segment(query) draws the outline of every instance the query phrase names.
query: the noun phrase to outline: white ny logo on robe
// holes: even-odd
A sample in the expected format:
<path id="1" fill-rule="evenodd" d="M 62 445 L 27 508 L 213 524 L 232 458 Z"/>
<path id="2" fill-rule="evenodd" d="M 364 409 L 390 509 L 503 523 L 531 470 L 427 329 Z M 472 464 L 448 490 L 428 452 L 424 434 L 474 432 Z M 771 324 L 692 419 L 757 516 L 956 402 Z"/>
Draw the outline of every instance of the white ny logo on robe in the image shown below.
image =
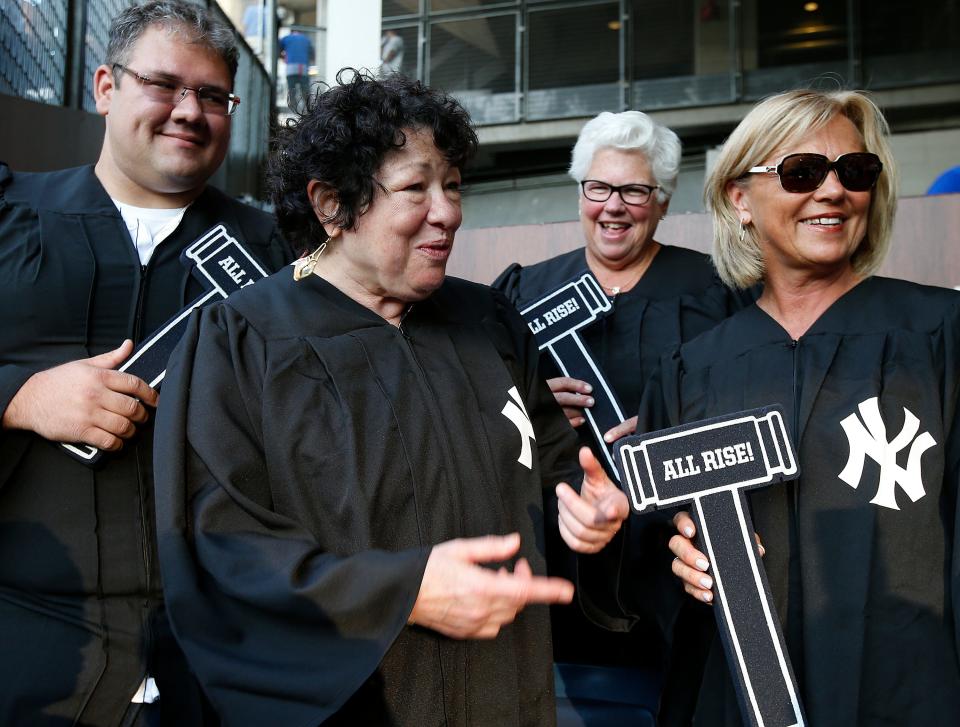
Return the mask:
<path id="1" fill-rule="evenodd" d="M 905 420 L 900 433 L 891 441 L 887 441 L 886 426 L 881 416 L 877 396 L 860 403 L 858 407 L 863 423 L 854 412 L 840 422 L 847 436 L 850 450 L 847 463 L 838 477 L 853 488 L 859 487 L 866 456 L 870 457 L 880 465 L 879 484 L 877 494 L 870 502 L 880 506 L 899 510 L 896 500 L 896 486 L 900 486 L 914 503 L 925 495 L 922 478 L 921 459 L 924 452 L 936 444 L 930 433 L 926 432 L 916 436 L 920 426 L 918 418 L 904 407 Z M 910 444 L 906 469 L 897 464 L 896 455 Z"/>
<path id="2" fill-rule="evenodd" d="M 508 392 L 512 400 L 508 400 L 501 413 L 511 421 L 517 428 L 521 437 L 521 450 L 517 461 L 532 471 L 532 449 L 531 442 L 535 440 L 535 435 L 524 405 L 515 385 Z"/>

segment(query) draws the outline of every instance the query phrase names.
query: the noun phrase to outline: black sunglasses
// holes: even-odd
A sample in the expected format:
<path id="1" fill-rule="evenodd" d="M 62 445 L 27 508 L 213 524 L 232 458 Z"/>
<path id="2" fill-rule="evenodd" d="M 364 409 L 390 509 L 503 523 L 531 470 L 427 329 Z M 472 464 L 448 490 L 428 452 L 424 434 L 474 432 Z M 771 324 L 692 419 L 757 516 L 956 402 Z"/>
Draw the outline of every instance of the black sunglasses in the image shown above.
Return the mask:
<path id="1" fill-rule="evenodd" d="M 809 193 L 820 187 L 831 170 L 835 170 L 841 185 L 849 191 L 858 192 L 868 191 L 874 187 L 883 168 L 882 162 L 876 154 L 863 152 L 842 154 L 832 163 L 825 155 L 810 153 L 800 153 L 788 155 L 776 166 L 759 166 L 749 169 L 747 173 L 776 173 L 779 177 L 780 183 L 783 190 L 794 193 Z"/>

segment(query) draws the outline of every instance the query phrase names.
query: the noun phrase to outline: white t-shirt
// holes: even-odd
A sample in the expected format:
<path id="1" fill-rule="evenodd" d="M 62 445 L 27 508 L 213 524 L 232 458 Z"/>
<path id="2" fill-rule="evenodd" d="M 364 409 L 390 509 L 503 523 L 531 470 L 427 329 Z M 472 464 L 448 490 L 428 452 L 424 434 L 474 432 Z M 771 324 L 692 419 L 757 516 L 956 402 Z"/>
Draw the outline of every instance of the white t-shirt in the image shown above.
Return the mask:
<path id="1" fill-rule="evenodd" d="M 142 208 L 126 204 L 113 199 L 129 231 L 142 265 L 147 265 L 156 247 L 177 228 L 188 206 L 170 209 Z"/>

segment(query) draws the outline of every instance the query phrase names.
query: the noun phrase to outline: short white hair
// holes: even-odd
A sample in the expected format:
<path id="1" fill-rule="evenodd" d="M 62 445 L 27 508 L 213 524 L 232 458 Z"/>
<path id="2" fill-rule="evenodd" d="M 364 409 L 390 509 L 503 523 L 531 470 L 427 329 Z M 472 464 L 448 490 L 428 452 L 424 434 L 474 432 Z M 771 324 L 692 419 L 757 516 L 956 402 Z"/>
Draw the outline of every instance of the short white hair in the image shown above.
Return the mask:
<path id="1" fill-rule="evenodd" d="M 657 192 L 657 200 L 663 204 L 675 191 L 682 153 L 682 147 L 679 137 L 670 129 L 656 122 L 645 113 L 637 111 L 626 111 L 621 113 L 602 112 L 584 125 L 573 148 L 569 174 L 578 184 L 585 179 L 597 151 L 606 148 L 640 152 L 644 155 L 650 166 L 656 183 L 660 188 Z"/>

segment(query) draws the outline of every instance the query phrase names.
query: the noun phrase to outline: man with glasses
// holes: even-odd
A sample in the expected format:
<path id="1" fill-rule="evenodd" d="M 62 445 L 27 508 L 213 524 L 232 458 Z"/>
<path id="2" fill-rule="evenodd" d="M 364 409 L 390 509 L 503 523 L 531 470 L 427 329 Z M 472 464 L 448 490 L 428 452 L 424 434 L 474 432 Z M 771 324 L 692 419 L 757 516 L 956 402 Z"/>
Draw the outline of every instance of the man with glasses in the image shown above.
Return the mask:
<path id="1" fill-rule="evenodd" d="M 230 199 L 206 184 L 226 157 L 232 114 L 240 101 L 232 91 L 238 56 L 232 32 L 194 4 L 169 0 L 126 8 L 112 24 L 106 62 L 93 74 L 96 109 L 105 119 L 105 138 L 97 165 L 41 174 L 15 174 L 0 164 L 0 550 L 0 724 L 189 724 L 202 711 L 202 698 L 171 635 L 164 613 L 154 539 L 151 414 L 159 396 L 143 380 L 115 371 L 138 343 L 204 291 L 178 259 L 183 248 L 220 222 L 268 269 L 276 269 L 292 257 L 269 216 Z M 72 460 L 56 442 L 83 442 L 110 452 L 95 469 Z"/>

